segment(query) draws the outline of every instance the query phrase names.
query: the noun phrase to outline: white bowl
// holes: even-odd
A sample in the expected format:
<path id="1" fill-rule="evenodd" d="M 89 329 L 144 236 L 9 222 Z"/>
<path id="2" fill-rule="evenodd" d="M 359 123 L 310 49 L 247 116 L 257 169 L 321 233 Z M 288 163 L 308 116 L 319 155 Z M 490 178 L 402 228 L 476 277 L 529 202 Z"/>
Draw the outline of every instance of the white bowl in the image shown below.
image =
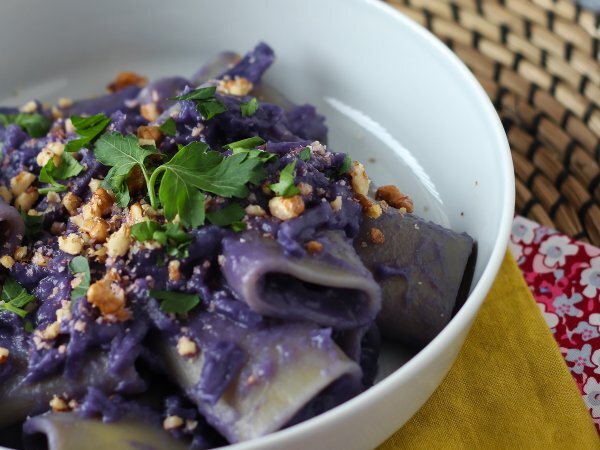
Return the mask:
<path id="1" fill-rule="evenodd" d="M 134 70 L 152 77 L 170 74 L 190 75 L 209 56 L 227 48 L 244 53 L 262 39 L 274 47 L 279 59 L 265 78 L 295 101 L 314 103 L 329 119 L 331 148 L 365 161 L 371 178 L 380 183 L 394 182 L 414 197 L 418 213 L 476 238 L 480 249 L 470 298 L 449 325 L 424 349 L 402 365 L 408 357 L 388 348 L 381 359 L 382 375 L 375 387 L 331 411 L 289 429 L 231 447 L 238 449 L 315 448 L 364 449 L 376 446 L 406 422 L 430 396 L 449 370 L 493 281 L 505 253 L 514 206 L 514 178 L 509 149 L 500 121 L 484 92 L 461 62 L 431 34 L 383 3 L 373 0 L 204 1 L 176 0 L 82 2 L 75 0 L 4 0 L 0 16 L 0 105 L 21 104 L 34 97 L 54 102 L 60 96 L 76 98 L 102 92 L 102 88 L 120 70 Z"/>

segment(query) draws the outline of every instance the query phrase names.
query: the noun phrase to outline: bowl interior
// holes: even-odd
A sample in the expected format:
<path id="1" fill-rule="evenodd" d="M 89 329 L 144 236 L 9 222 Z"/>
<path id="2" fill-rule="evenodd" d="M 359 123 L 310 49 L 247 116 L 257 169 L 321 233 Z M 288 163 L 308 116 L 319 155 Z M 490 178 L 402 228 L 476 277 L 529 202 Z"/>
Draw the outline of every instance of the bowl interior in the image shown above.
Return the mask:
<path id="1" fill-rule="evenodd" d="M 263 39 L 275 49 L 278 59 L 265 79 L 293 101 L 313 103 L 326 118 L 330 129 L 330 148 L 347 152 L 364 163 L 371 178 L 378 184 L 394 183 L 413 197 L 418 214 L 459 231 L 466 231 L 479 242 L 474 288 L 484 275 L 492 278 L 499 264 L 512 205 L 511 189 L 514 185 L 506 145 L 499 140 L 499 124 L 482 92 L 460 64 L 429 36 L 375 0 L 286 1 L 266 0 L 247 2 L 232 0 L 208 1 L 180 0 L 169 2 L 154 0 L 142 2 L 108 0 L 97 2 L 26 0 L 5 0 L 0 18 L 0 105 L 20 105 L 33 98 L 52 102 L 63 96 L 76 98 L 102 92 L 104 86 L 121 70 L 132 70 L 153 78 L 165 75 L 191 75 L 209 56 L 226 49 L 244 52 Z M 399 368 L 409 355 L 393 352 L 382 359 L 382 377 Z M 467 328 L 479 304 L 457 327 Z M 480 302 L 485 292 L 485 286 L 474 301 Z"/>

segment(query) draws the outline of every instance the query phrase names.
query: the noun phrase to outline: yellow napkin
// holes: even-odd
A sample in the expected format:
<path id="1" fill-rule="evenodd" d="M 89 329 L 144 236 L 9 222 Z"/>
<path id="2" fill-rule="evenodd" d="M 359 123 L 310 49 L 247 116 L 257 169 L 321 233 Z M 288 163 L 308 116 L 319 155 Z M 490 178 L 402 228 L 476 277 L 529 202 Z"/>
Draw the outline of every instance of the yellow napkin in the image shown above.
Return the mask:
<path id="1" fill-rule="evenodd" d="M 418 449 L 600 449 L 600 440 L 574 381 L 550 332 L 512 256 L 507 253 L 495 283 L 484 303 L 453 368 L 433 395 L 414 417 L 381 446 L 380 450 Z"/>

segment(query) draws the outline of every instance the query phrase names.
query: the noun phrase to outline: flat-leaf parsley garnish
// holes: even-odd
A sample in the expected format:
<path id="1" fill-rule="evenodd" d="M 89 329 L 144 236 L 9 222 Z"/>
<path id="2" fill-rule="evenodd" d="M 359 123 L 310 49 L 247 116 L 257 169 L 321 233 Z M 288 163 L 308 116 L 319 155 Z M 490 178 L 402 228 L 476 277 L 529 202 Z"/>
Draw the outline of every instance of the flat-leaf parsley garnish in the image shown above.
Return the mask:
<path id="1" fill-rule="evenodd" d="M 269 185 L 269 188 L 278 195 L 285 197 L 290 197 L 299 194 L 299 189 L 295 186 L 294 181 L 294 172 L 297 161 L 298 160 L 294 160 L 294 162 L 287 165 L 280 173 L 279 182 L 275 183 Z"/>
<path id="2" fill-rule="evenodd" d="M 227 144 L 223 148 L 230 150 L 235 154 L 244 153 L 251 157 L 261 158 L 265 164 L 278 159 L 277 155 L 258 148 L 260 146 L 264 145 L 265 141 L 257 135 L 253 137 L 249 138 Z"/>
<path id="3" fill-rule="evenodd" d="M 27 292 L 25 288 L 9 277 L 4 283 L 0 297 L 0 309 L 8 311 L 18 315 L 23 318 L 28 314 L 28 311 L 24 308 L 36 299 L 35 297 Z"/>
<path id="4" fill-rule="evenodd" d="M 254 115 L 258 109 L 259 105 L 257 99 L 253 97 L 250 101 L 246 102 L 242 102 L 240 103 L 240 107 L 241 115 L 244 117 L 250 117 Z"/>
<path id="5" fill-rule="evenodd" d="M 67 190 L 66 186 L 56 181 L 59 180 L 65 180 L 77 176 L 82 172 L 84 168 L 74 157 L 67 153 L 63 153 L 61 156 L 61 163 L 56 167 L 52 158 L 41 169 L 39 177 L 39 181 L 50 184 L 49 187 L 39 189 L 40 194 L 45 194 L 52 191 L 55 192 L 62 192 Z"/>
<path id="6" fill-rule="evenodd" d="M 301 160 L 306 162 L 306 161 L 310 160 L 311 152 L 310 148 L 308 147 L 304 147 L 299 154 L 299 157 Z"/>
<path id="7" fill-rule="evenodd" d="M 71 299 L 75 300 L 79 298 L 87 296 L 87 291 L 90 285 L 91 278 L 89 264 L 87 259 L 83 256 L 77 256 L 73 258 L 69 264 L 70 271 L 73 275 L 81 277 L 80 283 L 74 288 L 71 294 Z"/>
<path id="8" fill-rule="evenodd" d="M 90 117 L 71 116 L 71 121 L 79 138 L 67 142 L 65 149 L 66 152 L 75 152 L 86 146 L 94 139 L 101 134 L 110 123 L 112 120 L 101 113 Z"/>
<path id="9" fill-rule="evenodd" d="M 339 174 L 342 175 L 348 173 L 352 165 L 352 161 L 351 157 L 347 154 L 346 154 L 343 162 L 339 170 Z"/>
<path id="10" fill-rule="evenodd" d="M 32 240 L 36 238 L 41 232 L 43 228 L 43 215 L 29 215 L 28 213 L 20 211 L 20 214 L 25 224 L 25 239 Z"/>
<path id="11" fill-rule="evenodd" d="M 149 293 L 150 297 L 161 300 L 160 309 L 164 312 L 168 313 L 183 314 L 190 311 L 200 303 L 200 298 L 195 294 L 188 294 L 152 289 Z"/>
<path id="12" fill-rule="evenodd" d="M 51 126 L 51 121 L 45 116 L 38 113 L 19 113 L 17 114 L 0 114 L 0 122 L 5 127 L 11 124 L 15 124 L 28 133 L 33 138 L 37 138 L 45 136 L 48 132 Z"/>
<path id="13" fill-rule="evenodd" d="M 177 132 L 176 125 L 176 124 L 173 118 L 169 117 L 164 123 L 159 126 L 159 130 L 164 134 L 170 136 L 175 136 Z"/>
<path id="14" fill-rule="evenodd" d="M 236 224 L 236 227 L 238 227 L 241 220 L 245 215 L 245 211 L 243 207 L 238 203 L 231 203 L 231 204 L 216 210 L 206 213 L 207 218 L 211 224 L 222 227 L 228 226 Z"/>
<path id="15" fill-rule="evenodd" d="M 173 98 L 176 100 L 190 100 L 196 102 L 196 106 L 197 110 L 205 120 L 209 120 L 218 114 L 227 111 L 227 107 L 219 100 L 215 97 L 216 87 L 214 86 L 210 86 L 197 89 Z"/>
<path id="16" fill-rule="evenodd" d="M 188 253 L 187 248 L 193 239 L 183 230 L 179 224 L 169 223 L 162 225 L 153 221 L 146 220 L 136 224 L 131 227 L 131 235 L 140 242 L 152 240 L 159 242 L 166 247 L 167 254 L 170 256 L 187 257 Z"/>

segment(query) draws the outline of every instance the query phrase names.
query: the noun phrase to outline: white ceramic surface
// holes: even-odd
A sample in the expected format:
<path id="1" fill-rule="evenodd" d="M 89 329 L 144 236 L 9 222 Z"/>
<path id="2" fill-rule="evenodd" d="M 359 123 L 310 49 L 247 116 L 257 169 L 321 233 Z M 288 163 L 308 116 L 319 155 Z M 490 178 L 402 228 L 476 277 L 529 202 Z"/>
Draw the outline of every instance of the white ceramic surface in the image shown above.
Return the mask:
<path id="1" fill-rule="evenodd" d="M 367 392 L 325 414 L 294 427 L 257 440 L 236 445 L 235 449 L 364 449 L 374 447 L 407 421 L 435 390 L 451 366 L 500 265 L 505 251 L 514 205 L 514 177 L 509 150 L 502 127 L 489 100 L 465 67 L 436 38 L 378 0 L 291 0 L 147 1 L 109 0 L 86 2 L 79 0 L 4 0 L 0 5 L 0 105 L 22 104 L 33 97 L 53 101 L 62 96 L 76 98 L 96 93 L 121 70 L 134 70 L 152 77 L 173 74 L 189 75 L 209 56 L 225 48 L 243 52 L 262 39 L 275 48 L 279 58 L 266 79 L 295 101 L 313 103 L 328 117 L 331 149 L 350 152 L 354 158 L 365 161 L 370 177 L 380 184 L 394 182 L 414 197 L 418 213 L 460 231 L 466 231 L 478 240 L 479 252 L 472 294 L 458 314 L 435 340 L 401 367 L 407 355 L 391 347 L 386 349 L 379 383 Z"/>

